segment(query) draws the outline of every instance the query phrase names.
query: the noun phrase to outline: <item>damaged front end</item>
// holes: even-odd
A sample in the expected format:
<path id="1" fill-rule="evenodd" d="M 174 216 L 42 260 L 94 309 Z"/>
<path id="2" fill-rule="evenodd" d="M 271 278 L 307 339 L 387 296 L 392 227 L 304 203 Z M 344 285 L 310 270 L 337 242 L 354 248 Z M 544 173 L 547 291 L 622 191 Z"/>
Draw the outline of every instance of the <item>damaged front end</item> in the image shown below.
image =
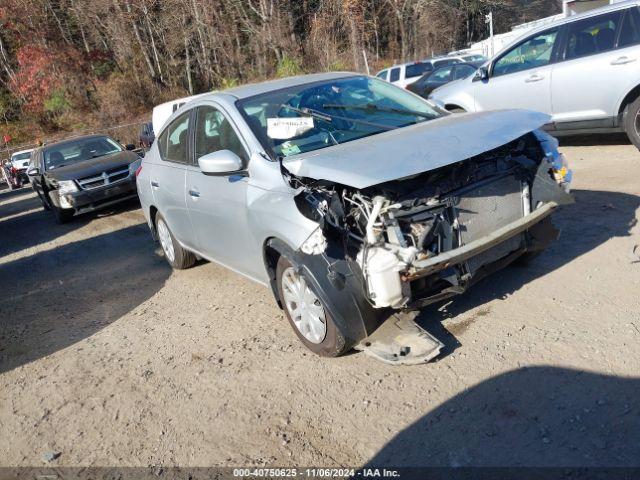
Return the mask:
<path id="1" fill-rule="evenodd" d="M 540 131 L 534 131 L 500 147 L 465 160 L 409 177 L 361 189 L 356 189 L 330 182 L 301 178 L 284 171 L 293 187 L 301 189 L 295 199 L 299 210 L 307 217 L 319 223 L 320 227 L 300 249 L 307 255 L 318 255 L 331 248 L 342 252 L 342 260 L 350 264 L 361 285 L 364 297 L 374 309 L 413 310 L 463 292 L 482 277 L 505 266 L 522 255 L 540 251 L 559 235 L 548 217 L 558 206 L 572 201 L 569 191 L 571 173 L 553 138 Z"/>

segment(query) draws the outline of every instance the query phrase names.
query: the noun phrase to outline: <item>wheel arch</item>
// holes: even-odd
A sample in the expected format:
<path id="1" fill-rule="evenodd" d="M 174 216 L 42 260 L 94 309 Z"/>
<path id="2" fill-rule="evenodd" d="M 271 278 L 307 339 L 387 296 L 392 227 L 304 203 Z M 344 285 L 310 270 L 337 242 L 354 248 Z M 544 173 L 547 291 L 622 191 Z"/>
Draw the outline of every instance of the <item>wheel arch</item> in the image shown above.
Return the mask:
<path id="1" fill-rule="evenodd" d="M 618 118 L 620 122 L 623 122 L 623 117 L 626 112 L 625 111 L 628 105 L 634 102 L 640 95 L 640 83 L 633 88 L 625 95 L 620 103 L 618 110 Z"/>
<path id="2" fill-rule="evenodd" d="M 285 255 L 289 258 L 293 258 L 294 254 L 294 250 L 284 241 L 276 237 L 268 237 L 263 244 L 263 261 L 269 280 L 269 284 L 277 304 L 281 309 L 283 308 L 278 293 L 276 270 L 279 258 L 283 255 Z"/>

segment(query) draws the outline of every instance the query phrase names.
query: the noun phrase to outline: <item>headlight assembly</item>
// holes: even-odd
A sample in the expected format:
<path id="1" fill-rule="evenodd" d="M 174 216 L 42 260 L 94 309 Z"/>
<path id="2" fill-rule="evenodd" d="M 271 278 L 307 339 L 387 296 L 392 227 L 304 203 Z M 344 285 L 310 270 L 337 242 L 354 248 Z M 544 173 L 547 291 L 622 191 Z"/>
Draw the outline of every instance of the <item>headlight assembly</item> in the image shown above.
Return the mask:
<path id="1" fill-rule="evenodd" d="M 62 180 L 57 182 L 58 186 L 58 195 L 61 196 L 70 193 L 77 192 L 78 188 L 74 181 L 70 180 Z"/>

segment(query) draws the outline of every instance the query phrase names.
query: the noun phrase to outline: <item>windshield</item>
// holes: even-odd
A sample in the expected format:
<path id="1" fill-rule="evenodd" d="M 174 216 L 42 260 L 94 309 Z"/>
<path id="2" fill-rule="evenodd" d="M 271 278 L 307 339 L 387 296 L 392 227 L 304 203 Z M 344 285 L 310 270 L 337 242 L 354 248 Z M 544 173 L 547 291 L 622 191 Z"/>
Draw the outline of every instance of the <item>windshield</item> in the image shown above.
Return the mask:
<path id="1" fill-rule="evenodd" d="M 53 145 L 46 149 L 44 152 L 45 170 L 49 170 L 74 163 L 86 161 L 94 158 L 119 152 L 123 150 L 119 143 L 108 137 L 103 136 L 97 137 L 83 138 Z"/>
<path id="2" fill-rule="evenodd" d="M 12 162 L 24 160 L 29 160 L 30 158 L 31 153 L 30 151 L 28 152 L 20 153 L 12 155 L 11 160 Z"/>
<path id="3" fill-rule="evenodd" d="M 258 139 L 273 157 L 284 157 L 315 150 L 437 118 L 442 114 L 420 98 L 388 83 L 375 78 L 360 76 L 295 86 L 266 93 L 238 101 L 237 106 Z"/>

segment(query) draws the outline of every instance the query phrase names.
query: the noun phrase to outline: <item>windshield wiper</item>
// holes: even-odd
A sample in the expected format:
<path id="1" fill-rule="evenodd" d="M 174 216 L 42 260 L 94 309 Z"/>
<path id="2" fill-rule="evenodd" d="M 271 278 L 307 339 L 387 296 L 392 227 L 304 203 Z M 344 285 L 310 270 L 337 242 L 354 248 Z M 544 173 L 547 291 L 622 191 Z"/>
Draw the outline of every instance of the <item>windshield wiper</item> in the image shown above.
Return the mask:
<path id="1" fill-rule="evenodd" d="M 331 123 L 333 119 L 341 120 L 353 123 L 365 125 L 385 130 L 393 130 L 399 127 L 385 125 L 358 119 L 328 114 L 305 107 L 300 108 L 291 106 L 286 104 L 282 104 L 282 107 L 286 108 L 298 113 L 316 118 Z"/>
<path id="2" fill-rule="evenodd" d="M 354 109 L 368 111 L 376 111 L 390 113 L 394 113 L 414 116 L 418 116 L 431 119 L 434 118 L 433 114 L 429 114 L 413 110 L 395 108 L 389 107 L 380 107 L 371 103 L 366 104 L 355 105 L 335 104 L 323 104 L 323 108 L 346 109 Z"/>

